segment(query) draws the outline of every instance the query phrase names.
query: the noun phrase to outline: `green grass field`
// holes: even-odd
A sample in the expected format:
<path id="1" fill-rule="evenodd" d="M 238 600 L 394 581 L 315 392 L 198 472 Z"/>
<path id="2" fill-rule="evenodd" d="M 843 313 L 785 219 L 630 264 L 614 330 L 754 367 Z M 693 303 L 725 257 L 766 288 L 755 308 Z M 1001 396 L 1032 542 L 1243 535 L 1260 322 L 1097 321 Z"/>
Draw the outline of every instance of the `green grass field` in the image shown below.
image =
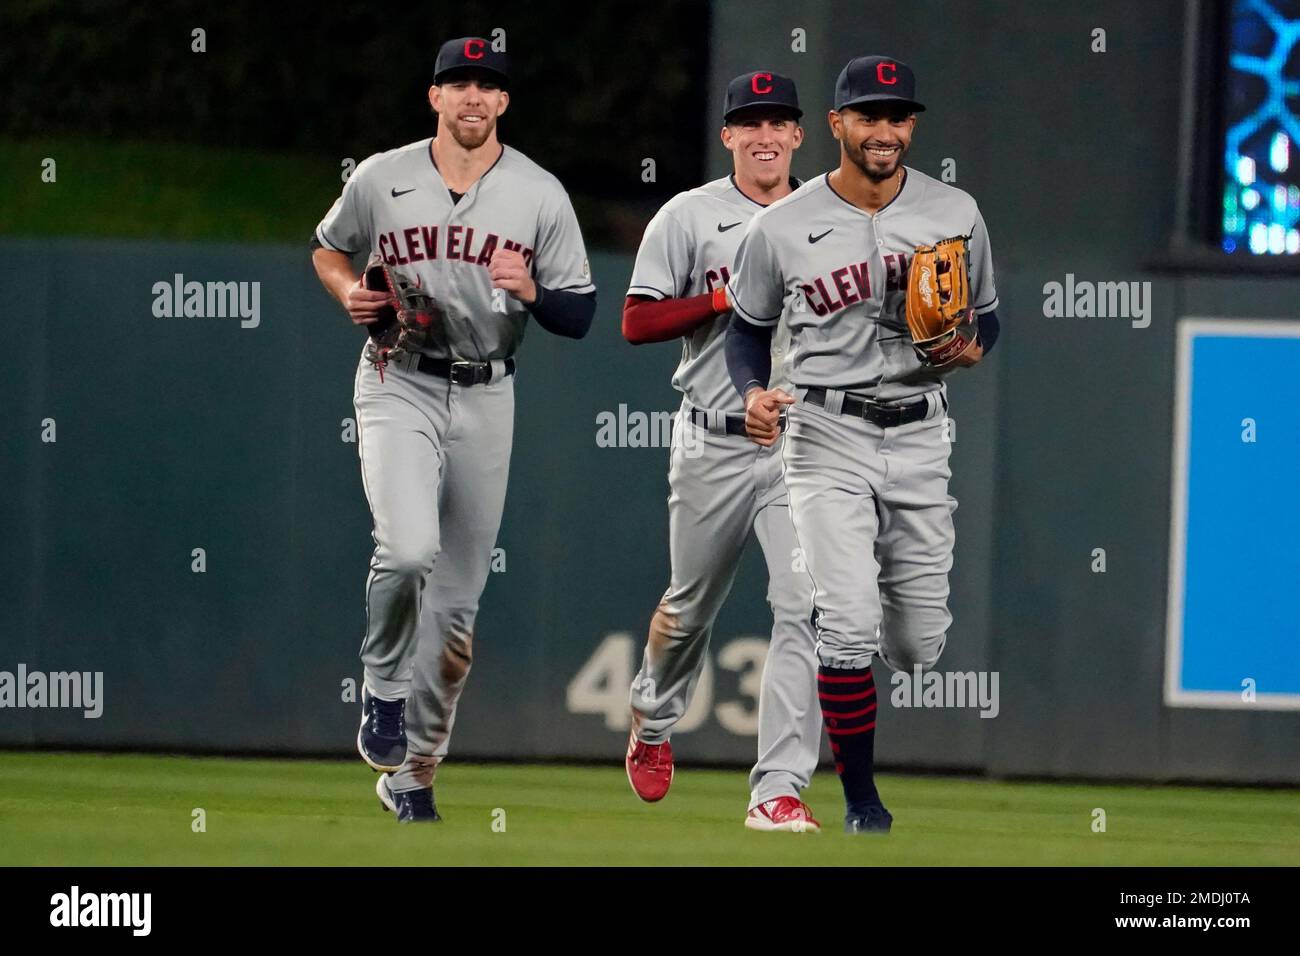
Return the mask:
<path id="1" fill-rule="evenodd" d="M 670 796 L 659 805 L 643 805 L 631 794 L 621 767 L 447 765 L 439 771 L 438 796 L 443 825 L 399 827 L 373 797 L 374 775 L 358 763 L 117 755 L 0 753 L 0 864 L 11 865 L 569 865 L 1300 865 L 1300 796 L 1295 791 L 1001 782 L 947 777 L 884 776 L 880 786 L 896 821 L 889 837 L 849 837 L 839 832 L 840 793 L 834 776 L 819 776 L 806 796 L 827 830 L 820 834 L 759 834 L 742 828 L 747 781 L 743 772 L 680 768 Z M 1091 832 L 1092 810 L 1106 810 L 1107 832 Z M 206 832 L 192 832 L 192 810 L 206 812 Z M 505 832 L 493 831 L 494 811 L 504 810 Z"/>

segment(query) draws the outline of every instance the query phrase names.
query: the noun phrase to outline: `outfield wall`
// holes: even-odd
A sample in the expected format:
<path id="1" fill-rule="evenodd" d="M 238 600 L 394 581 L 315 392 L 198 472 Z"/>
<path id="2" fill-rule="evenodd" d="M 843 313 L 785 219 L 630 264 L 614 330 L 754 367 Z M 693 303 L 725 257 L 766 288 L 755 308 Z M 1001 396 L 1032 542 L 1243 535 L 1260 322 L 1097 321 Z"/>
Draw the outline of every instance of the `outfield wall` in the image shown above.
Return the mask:
<path id="1" fill-rule="evenodd" d="M 345 682 L 356 679 L 370 538 L 350 417 L 359 335 L 317 285 L 305 248 L 5 239 L 0 290 L 17 331 L 0 380 L 5 408 L 0 585 L 0 670 L 103 672 L 102 715 L 89 719 L 76 710 L 0 708 L 0 744 L 339 753 L 350 750 L 358 707 L 345 699 Z M 1173 285 L 1144 342 L 1149 372 L 1108 386 L 1148 410 L 1140 419 L 1120 416 L 1107 389 L 1084 408 L 1041 381 L 1041 323 L 1016 320 L 990 361 L 953 379 L 953 492 L 960 502 L 947 669 L 999 671 L 999 714 L 987 720 L 975 709 L 880 709 L 882 763 L 1005 773 L 1296 781 L 1297 713 L 1170 710 L 1161 703 L 1173 313 Z M 584 342 L 560 340 L 532 328 L 521 352 L 514 456 L 498 566 L 487 585 L 475 661 L 453 748 L 466 756 L 618 758 L 626 731 L 625 695 L 650 613 L 666 582 L 666 448 L 598 448 L 597 415 L 671 410 L 675 346 L 631 348 L 619 337 L 619 305 L 631 263 L 626 257 L 595 256 L 592 264 L 602 293 L 596 326 Z M 678 739 L 682 759 L 743 764 L 753 758 L 754 703 L 750 690 L 767 622 L 762 561 L 752 547 L 715 633 L 710 683 Z M 153 286 L 187 279 L 260 283 L 259 319 L 155 317 Z M 1034 294 L 1034 278 L 1009 265 L 999 276 L 1009 317 Z M 1125 368 L 1126 347 L 1110 332 L 1089 343 L 1099 367 Z M 1108 573 L 1090 573 L 1088 550 L 1100 541 L 1110 549 Z M 1254 311 L 1246 285 L 1236 308 Z"/>

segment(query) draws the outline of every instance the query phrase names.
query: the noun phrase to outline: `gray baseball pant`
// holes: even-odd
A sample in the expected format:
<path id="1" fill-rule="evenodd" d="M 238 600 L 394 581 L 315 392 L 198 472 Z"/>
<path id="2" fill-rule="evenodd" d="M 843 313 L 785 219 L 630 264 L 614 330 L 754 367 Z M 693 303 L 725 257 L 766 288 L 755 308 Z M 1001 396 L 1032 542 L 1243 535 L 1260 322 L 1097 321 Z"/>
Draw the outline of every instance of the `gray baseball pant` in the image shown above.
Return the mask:
<path id="1" fill-rule="evenodd" d="M 410 363 L 389 363 L 382 382 L 373 366 L 363 359 L 356 375 L 354 396 L 363 482 L 374 521 L 374 548 L 366 590 L 367 629 L 360 653 L 367 685 L 377 697 L 406 699 L 408 761 L 389 783 L 395 792 L 430 785 L 438 761 L 446 755 L 457 704 L 472 664 L 474 625 L 502 516 L 513 436 L 514 382 L 498 361 L 489 385 L 461 386 L 409 367 Z"/>
<path id="2" fill-rule="evenodd" d="M 818 657 L 827 667 L 866 668 L 877 654 L 894 670 L 932 667 L 941 655 L 952 619 L 947 606 L 955 536 L 952 515 L 958 504 L 948 493 L 950 443 L 943 400 L 937 392 L 928 393 L 928 418 L 887 429 L 838 412 L 845 393 L 828 389 L 827 409 L 805 402 L 806 388 L 797 388 L 797 403 L 789 407 L 783 454 L 791 514 L 813 583 Z"/>
<path id="3" fill-rule="evenodd" d="M 811 624 L 811 581 L 797 566 L 796 542 L 781 471 L 780 442 L 766 450 L 742 436 L 728 435 L 720 413 L 710 413 L 710 429 L 692 424 L 685 406 L 676 416 L 670 459 L 669 525 L 671 582 L 652 618 L 642 664 L 629 696 L 637 738 L 649 743 L 662 743 L 689 706 L 698 680 L 715 620 L 733 584 L 737 565 L 752 528 L 762 548 L 769 571 L 768 602 L 773 613 L 772 635 L 761 682 L 759 709 L 758 759 L 750 775 L 751 807 L 780 795 L 796 796 L 808 786 L 817 764 L 822 722 L 816 696 L 816 662 Z"/>

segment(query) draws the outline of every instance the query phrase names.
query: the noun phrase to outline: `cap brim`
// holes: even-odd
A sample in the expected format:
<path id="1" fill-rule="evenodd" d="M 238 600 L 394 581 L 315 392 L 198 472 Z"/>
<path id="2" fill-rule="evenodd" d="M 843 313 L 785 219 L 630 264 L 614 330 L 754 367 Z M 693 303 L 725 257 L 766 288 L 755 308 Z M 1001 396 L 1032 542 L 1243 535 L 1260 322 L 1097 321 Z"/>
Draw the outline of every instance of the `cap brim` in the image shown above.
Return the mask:
<path id="1" fill-rule="evenodd" d="M 463 74 L 469 76 L 476 74 L 482 74 L 497 80 L 503 88 L 509 84 L 509 77 L 501 71 L 485 66 L 474 66 L 458 65 L 449 67 L 435 74 L 433 82 L 437 85 L 455 78 L 457 74 Z"/>
<path id="2" fill-rule="evenodd" d="M 848 108 L 852 108 L 871 103 L 888 103 L 906 107 L 910 112 L 917 113 L 925 111 L 925 106 L 916 101 L 884 94 L 875 94 L 843 103 L 835 107 L 836 112 Z"/>
<path id="3" fill-rule="evenodd" d="M 763 112 L 782 111 L 792 114 L 795 120 L 799 120 L 804 113 L 799 107 L 785 103 L 771 102 L 769 103 L 752 103 L 734 108 L 724 114 L 724 122 L 729 122 L 735 117 L 748 112 Z"/>

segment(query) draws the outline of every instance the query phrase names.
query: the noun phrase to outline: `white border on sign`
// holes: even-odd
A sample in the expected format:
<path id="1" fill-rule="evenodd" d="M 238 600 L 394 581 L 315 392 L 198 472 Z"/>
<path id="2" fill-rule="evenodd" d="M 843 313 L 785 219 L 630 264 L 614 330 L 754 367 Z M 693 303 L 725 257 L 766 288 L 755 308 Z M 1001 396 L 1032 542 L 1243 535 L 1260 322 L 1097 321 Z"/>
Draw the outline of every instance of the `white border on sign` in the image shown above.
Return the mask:
<path id="1" fill-rule="evenodd" d="M 1184 317 L 1177 322 L 1177 341 L 1173 451 L 1171 475 L 1171 517 L 1164 695 L 1164 704 L 1171 707 L 1267 710 L 1300 710 L 1300 694 L 1258 693 L 1253 701 L 1243 701 L 1240 691 L 1185 691 L 1180 682 L 1182 655 L 1187 503 L 1187 485 L 1192 377 L 1192 344 L 1197 336 L 1236 337 L 1300 337 L 1300 321 L 1280 320 Z"/>

